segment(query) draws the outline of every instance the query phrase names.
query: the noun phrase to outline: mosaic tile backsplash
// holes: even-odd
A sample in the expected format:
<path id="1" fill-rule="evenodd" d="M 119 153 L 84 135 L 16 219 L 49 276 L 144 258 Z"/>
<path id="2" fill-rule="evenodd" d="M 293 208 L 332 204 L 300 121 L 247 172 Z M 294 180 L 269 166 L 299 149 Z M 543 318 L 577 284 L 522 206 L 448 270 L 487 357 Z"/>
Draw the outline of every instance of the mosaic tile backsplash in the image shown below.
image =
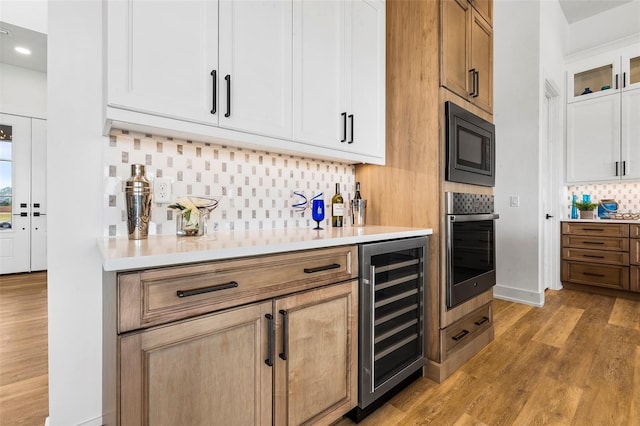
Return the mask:
<path id="1" fill-rule="evenodd" d="M 172 179 L 172 202 L 184 196 L 221 196 L 219 205 L 212 213 L 207 225 L 207 232 L 220 230 L 307 227 L 315 226 L 310 211 L 306 211 L 302 217 L 292 210 L 293 191 L 303 191 L 308 198 L 322 192 L 326 207 L 324 226 L 330 226 L 330 201 L 335 191 L 335 184 L 339 183 L 345 201 L 353 194 L 355 183 L 355 169 L 353 165 L 223 146 L 214 144 L 163 137 L 118 130 L 113 130 L 104 148 L 104 195 L 103 236 L 127 236 L 127 231 L 124 183 L 131 175 L 131 163 L 144 164 L 146 176 L 152 183 L 156 177 Z M 176 234 L 175 212 L 166 205 L 153 202 L 149 234 Z"/>
<path id="2" fill-rule="evenodd" d="M 636 213 L 640 212 L 640 182 L 622 182 L 616 183 L 593 184 L 568 186 L 568 214 L 570 214 L 571 198 L 574 193 L 577 197 L 580 201 L 583 194 L 589 194 L 591 198 L 592 202 L 604 199 L 615 199 L 618 203 L 618 211 Z"/>

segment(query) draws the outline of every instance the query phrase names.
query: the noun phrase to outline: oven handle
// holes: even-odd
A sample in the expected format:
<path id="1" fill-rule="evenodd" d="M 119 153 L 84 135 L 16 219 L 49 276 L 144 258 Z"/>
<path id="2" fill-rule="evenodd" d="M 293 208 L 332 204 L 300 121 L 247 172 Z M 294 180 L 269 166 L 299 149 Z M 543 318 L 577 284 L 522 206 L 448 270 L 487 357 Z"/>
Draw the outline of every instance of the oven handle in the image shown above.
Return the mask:
<path id="1" fill-rule="evenodd" d="M 494 220 L 499 219 L 499 214 L 495 213 L 489 214 L 475 214 L 453 215 L 447 215 L 447 220 L 451 222 L 468 222 L 475 221 Z"/>

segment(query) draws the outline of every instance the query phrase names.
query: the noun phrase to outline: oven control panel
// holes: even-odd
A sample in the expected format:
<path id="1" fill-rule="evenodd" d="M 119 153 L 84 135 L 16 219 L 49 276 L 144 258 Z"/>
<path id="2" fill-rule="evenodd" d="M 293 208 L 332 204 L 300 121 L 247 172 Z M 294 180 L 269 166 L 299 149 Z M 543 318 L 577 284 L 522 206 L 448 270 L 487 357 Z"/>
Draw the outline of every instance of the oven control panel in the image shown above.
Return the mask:
<path id="1" fill-rule="evenodd" d="M 494 195 L 484 194 L 463 193 L 451 192 L 446 192 L 446 214 L 462 215 L 467 214 L 479 214 L 494 213 Z"/>

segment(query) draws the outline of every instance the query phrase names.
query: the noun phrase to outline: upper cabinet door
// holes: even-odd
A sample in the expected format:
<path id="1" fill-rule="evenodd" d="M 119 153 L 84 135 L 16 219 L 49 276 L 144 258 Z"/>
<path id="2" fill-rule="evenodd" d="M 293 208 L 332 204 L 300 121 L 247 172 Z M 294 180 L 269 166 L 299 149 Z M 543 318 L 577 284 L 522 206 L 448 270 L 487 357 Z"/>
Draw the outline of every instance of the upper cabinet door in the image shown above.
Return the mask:
<path id="1" fill-rule="evenodd" d="M 567 103 L 586 100 L 619 92 L 622 86 L 622 76 L 620 68 L 620 57 L 618 53 L 614 54 L 606 53 L 608 54 L 597 55 L 582 61 L 577 62 L 567 67 Z"/>
<path id="2" fill-rule="evenodd" d="M 245 132 L 287 139 L 292 138 L 292 0 L 220 0 L 219 51 L 220 68 L 218 77 L 220 84 L 220 126 Z"/>
<path id="3" fill-rule="evenodd" d="M 476 74 L 472 77 L 476 80 L 472 82 L 473 91 L 471 101 L 478 106 L 491 113 L 493 104 L 493 33 L 492 29 L 474 8 L 472 11 L 471 32 L 471 69 Z"/>
<path id="4" fill-rule="evenodd" d="M 636 46 L 632 46 L 624 50 L 621 60 L 622 62 L 622 90 L 632 90 L 640 87 L 640 48 Z"/>
<path id="5" fill-rule="evenodd" d="M 633 90 L 629 90 L 622 93 L 622 122 L 621 131 L 622 159 L 624 162 L 624 170 L 623 179 L 636 179 L 640 178 L 640 103 L 640 88 Z"/>
<path id="6" fill-rule="evenodd" d="M 471 77 L 469 71 L 467 53 L 469 49 L 470 36 L 469 31 L 468 13 L 471 7 L 469 3 L 465 0 L 443 0 L 441 3 L 441 68 L 440 73 L 441 85 L 446 87 L 453 92 L 464 98 L 469 95 L 468 84 Z"/>
<path id="7" fill-rule="evenodd" d="M 470 0 L 473 6 L 481 15 L 490 26 L 492 26 L 493 12 L 493 0 Z"/>
<path id="8" fill-rule="evenodd" d="M 347 93 L 347 149 L 352 152 L 369 155 L 384 160 L 385 152 L 385 90 L 386 86 L 385 67 L 385 21 L 385 3 L 375 0 L 353 0 L 347 2 L 347 80 L 350 88 Z"/>
<path id="9" fill-rule="evenodd" d="M 343 125 L 341 113 L 345 110 L 345 1 L 296 0 L 294 4 L 293 75 L 293 139 L 300 142 L 341 150 L 343 135 Z"/>
<path id="10" fill-rule="evenodd" d="M 620 98 L 616 96 L 603 96 L 596 99 L 575 102 L 567 105 L 567 182 L 581 182 L 614 180 L 619 179 L 624 172 L 620 153 Z"/>
<path id="11" fill-rule="evenodd" d="M 107 2 L 108 14 L 108 105 L 120 108 L 151 113 L 184 120 L 209 124 L 217 124 L 217 114 L 212 114 L 214 82 L 211 72 L 218 68 L 218 1 L 214 0 L 193 2 L 173 1 L 152 2 L 140 0 Z"/>

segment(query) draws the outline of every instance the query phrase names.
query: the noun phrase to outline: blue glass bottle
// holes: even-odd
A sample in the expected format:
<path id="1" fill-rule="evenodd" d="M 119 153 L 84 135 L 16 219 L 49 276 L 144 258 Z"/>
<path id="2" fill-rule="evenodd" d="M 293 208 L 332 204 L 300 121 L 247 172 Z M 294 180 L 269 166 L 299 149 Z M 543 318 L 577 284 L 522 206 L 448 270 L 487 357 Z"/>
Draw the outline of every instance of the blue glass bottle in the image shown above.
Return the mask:
<path id="1" fill-rule="evenodd" d="M 576 205 L 577 198 L 575 194 L 573 194 L 572 197 L 571 217 L 571 219 L 578 219 L 578 211 Z"/>

